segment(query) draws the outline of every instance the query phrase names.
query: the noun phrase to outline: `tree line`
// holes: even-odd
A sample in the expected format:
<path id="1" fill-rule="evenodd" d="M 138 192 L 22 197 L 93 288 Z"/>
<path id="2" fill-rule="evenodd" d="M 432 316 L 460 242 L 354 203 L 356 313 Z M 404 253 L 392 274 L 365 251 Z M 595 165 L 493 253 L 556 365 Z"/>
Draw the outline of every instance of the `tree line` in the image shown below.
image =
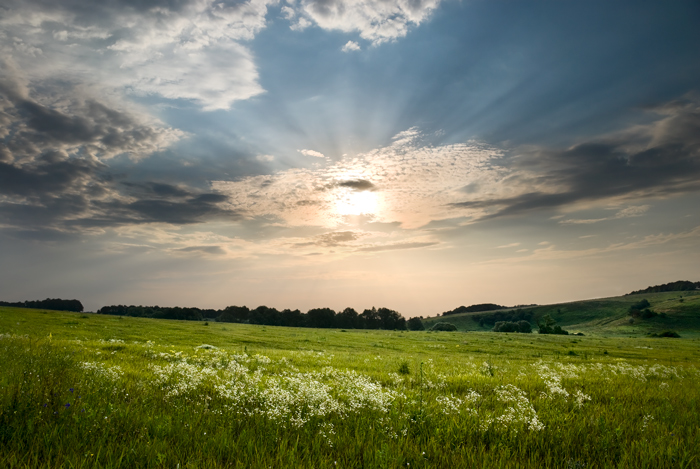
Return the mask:
<path id="1" fill-rule="evenodd" d="M 634 291 L 625 295 L 625 296 L 638 294 L 651 293 L 665 292 L 676 291 L 689 291 L 696 290 L 700 289 L 700 282 L 683 281 L 678 281 L 660 285 L 651 286 L 647 288 L 642 290 Z"/>
<path id="2" fill-rule="evenodd" d="M 83 312 L 84 308 L 80 301 L 75 299 L 67 300 L 55 298 L 55 299 L 48 298 L 44 300 L 40 300 L 17 302 L 10 302 L 0 301 L 0 306 L 41 309 L 62 311 Z"/>
<path id="3" fill-rule="evenodd" d="M 317 308 L 311 309 L 304 313 L 299 310 L 285 309 L 281 311 L 267 306 L 259 306 L 253 310 L 245 306 L 229 306 L 221 310 L 175 307 L 111 305 L 100 308 L 96 313 L 100 314 L 167 319 L 192 320 L 210 320 L 222 322 L 277 326 L 325 328 L 368 329 L 407 330 L 407 325 L 414 326 L 415 321 L 408 321 L 396 311 L 386 308 L 377 308 L 365 309 L 361 314 L 352 308 L 346 308 L 338 313 L 330 308 Z"/>
<path id="4" fill-rule="evenodd" d="M 477 304 L 469 306 L 461 306 L 453 310 L 442 313 L 442 317 L 443 316 L 458 314 L 463 313 L 478 312 L 498 310 L 502 309 L 506 309 L 508 307 L 490 303 L 486 303 L 484 304 Z"/>

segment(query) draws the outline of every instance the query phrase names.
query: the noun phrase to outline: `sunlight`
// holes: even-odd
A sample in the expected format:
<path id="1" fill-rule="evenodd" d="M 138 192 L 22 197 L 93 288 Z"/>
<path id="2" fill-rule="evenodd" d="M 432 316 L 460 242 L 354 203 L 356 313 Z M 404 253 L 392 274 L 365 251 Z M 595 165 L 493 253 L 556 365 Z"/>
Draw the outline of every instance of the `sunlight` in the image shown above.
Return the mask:
<path id="1" fill-rule="evenodd" d="M 378 199 L 377 194 L 371 191 L 359 191 L 352 189 L 342 188 L 337 196 L 335 203 L 335 212 L 339 215 L 343 216 L 352 215 L 363 215 L 376 214 L 378 207 Z"/>

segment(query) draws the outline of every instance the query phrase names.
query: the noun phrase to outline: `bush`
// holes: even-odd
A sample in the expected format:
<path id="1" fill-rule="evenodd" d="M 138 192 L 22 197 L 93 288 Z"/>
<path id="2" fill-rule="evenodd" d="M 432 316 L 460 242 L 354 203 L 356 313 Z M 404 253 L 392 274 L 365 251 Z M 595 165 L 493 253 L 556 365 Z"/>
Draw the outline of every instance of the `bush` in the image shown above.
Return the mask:
<path id="1" fill-rule="evenodd" d="M 644 315 L 649 315 L 651 312 L 651 316 L 646 317 L 652 317 L 657 313 L 654 313 L 648 309 L 651 306 L 647 299 L 642 299 L 642 300 L 630 306 L 628 310 L 628 314 L 634 317 L 640 317 L 640 316 L 644 318 Z"/>
<path id="2" fill-rule="evenodd" d="M 457 331 L 457 327 L 453 324 L 445 322 L 439 322 L 432 326 L 431 331 Z"/>
<path id="3" fill-rule="evenodd" d="M 659 315 L 657 313 L 652 310 L 648 309 L 643 309 L 645 310 L 641 311 L 641 317 L 644 319 L 649 319 Z"/>
<path id="4" fill-rule="evenodd" d="M 531 333 L 532 329 L 531 324 L 527 320 L 522 320 L 517 322 L 507 321 L 497 321 L 492 330 L 492 331 L 497 332 L 510 332 L 527 333 Z"/>
<path id="5" fill-rule="evenodd" d="M 518 332 L 518 325 L 516 322 L 504 321 L 499 321 L 495 323 L 495 324 L 492 330 L 494 332 Z"/>
<path id="6" fill-rule="evenodd" d="M 661 338 L 665 337 L 672 338 L 678 338 L 682 337 L 675 331 L 669 330 L 657 333 L 653 333 L 648 336 L 652 337 L 656 337 Z"/>

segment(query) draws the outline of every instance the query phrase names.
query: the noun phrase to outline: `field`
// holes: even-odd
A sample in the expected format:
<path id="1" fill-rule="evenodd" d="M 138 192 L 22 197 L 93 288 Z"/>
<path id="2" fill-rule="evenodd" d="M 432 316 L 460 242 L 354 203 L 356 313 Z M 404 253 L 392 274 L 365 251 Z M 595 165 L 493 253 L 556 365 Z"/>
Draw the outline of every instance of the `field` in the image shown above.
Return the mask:
<path id="1" fill-rule="evenodd" d="M 700 343 L 691 333 L 680 339 L 608 336 L 591 326 L 583 337 L 481 332 L 410 332 L 288 328 L 216 323 L 170 321 L 8 308 L 0 308 L 0 468 L 115 468 L 119 467 L 180 468 L 248 467 L 263 468 L 533 467 L 576 468 L 627 467 L 631 468 L 700 467 Z"/>

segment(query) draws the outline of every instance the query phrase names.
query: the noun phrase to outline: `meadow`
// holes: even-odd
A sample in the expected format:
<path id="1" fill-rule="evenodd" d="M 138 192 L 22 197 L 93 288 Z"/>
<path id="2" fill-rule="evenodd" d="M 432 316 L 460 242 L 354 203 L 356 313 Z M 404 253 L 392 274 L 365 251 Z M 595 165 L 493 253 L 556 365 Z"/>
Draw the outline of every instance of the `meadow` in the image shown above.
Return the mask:
<path id="1" fill-rule="evenodd" d="M 700 467 L 700 345 L 695 337 L 676 339 L 614 336 L 591 332 L 582 337 L 482 332 L 424 332 L 288 328 L 225 323 L 172 321 L 0 307 L 0 468 L 214 468 L 225 467 L 294 468 L 503 467 L 602 468 L 606 467 L 667 468 Z"/>

